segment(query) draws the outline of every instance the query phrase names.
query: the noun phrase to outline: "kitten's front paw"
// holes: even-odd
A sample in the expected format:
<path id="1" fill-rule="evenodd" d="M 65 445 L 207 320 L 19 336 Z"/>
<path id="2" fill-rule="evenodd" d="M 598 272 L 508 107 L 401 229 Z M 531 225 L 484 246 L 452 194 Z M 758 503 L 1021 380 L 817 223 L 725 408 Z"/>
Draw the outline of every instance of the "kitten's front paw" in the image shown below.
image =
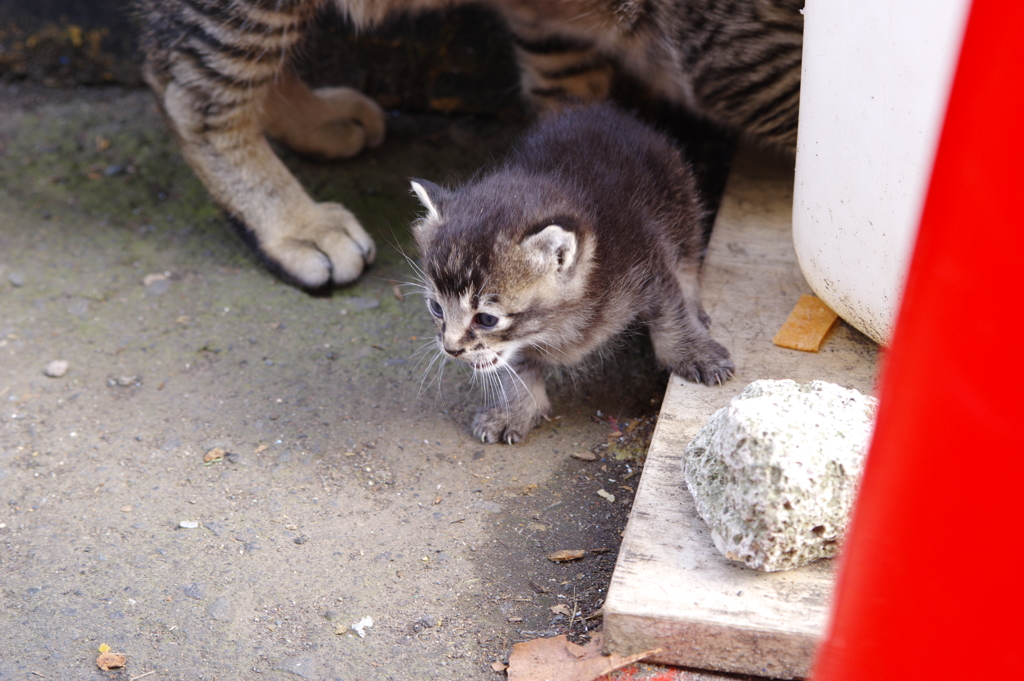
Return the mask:
<path id="1" fill-rule="evenodd" d="M 329 283 L 344 284 L 355 280 L 375 257 L 375 244 L 351 212 L 337 203 L 311 203 L 305 210 L 296 212 L 287 224 L 277 225 L 269 238 L 261 239 L 257 246 L 263 256 L 285 276 L 308 288 L 316 288 Z"/>
<path id="2" fill-rule="evenodd" d="M 675 372 L 687 380 L 711 386 L 720 385 L 733 376 L 735 370 L 735 366 L 729 355 L 728 350 L 716 342 L 708 341 L 695 356 L 680 363 L 672 368 Z"/>
<path id="3" fill-rule="evenodd" d="M 501 407 L 492 407 L 480 411 L 473 420 L 473 434 L 486 443 L 498 443 L 515 444 L 523 440 L 528 432 L 535 426 L 539 417 L 531 418 L 515 418 L 515 414 L 510 413 Z"/>

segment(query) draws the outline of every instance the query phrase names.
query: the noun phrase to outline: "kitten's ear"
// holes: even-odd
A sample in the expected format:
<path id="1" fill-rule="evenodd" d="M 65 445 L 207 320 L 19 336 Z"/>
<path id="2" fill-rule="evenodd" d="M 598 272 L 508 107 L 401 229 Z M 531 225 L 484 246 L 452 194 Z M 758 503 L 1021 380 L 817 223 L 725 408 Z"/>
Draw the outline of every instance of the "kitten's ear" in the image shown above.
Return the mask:
<path id="1" fill-rule="evenodd" d="M 441 219 L 441 209 L 450 192 L 441 187 L 428 181 L 417 179 L 411 179 L 411 188 L 427 211 L 427 215 L 413 222 L 412 227 L 413 234 L 421 250 L 427 247 Z"/>
<path id="2" fill-rule="evenodd" d="M 576 259 L 578 249 L 576 234 L 563 228 L 555 223 L 546 227 L 538 233 L 530 236 L 522 242 L 521 246 L 533 261 L 537 263 L 542 269 L 553 269 L 557 272 L 563 272 L 571 268 Z"/>
<path id="3" fill-rule="evenodd" d="M 440 217 L 440 210 L 449 192 L 441 187 L 428 181 L 414 178 L 410 180 L 412 189 L 422 204 L 428 211 L 427 220 L 437 221 Z"/>

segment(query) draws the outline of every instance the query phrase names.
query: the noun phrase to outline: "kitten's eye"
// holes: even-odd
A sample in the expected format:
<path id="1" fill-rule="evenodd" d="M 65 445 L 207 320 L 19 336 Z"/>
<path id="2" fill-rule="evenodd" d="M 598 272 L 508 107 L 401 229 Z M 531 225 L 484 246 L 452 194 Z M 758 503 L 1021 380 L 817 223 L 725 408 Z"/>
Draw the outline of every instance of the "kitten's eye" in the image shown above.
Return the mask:
<path id="1" fill-rule="evenodd" d="M 440 304 L 435 300 L 431 299 L 428 303 L 428 307 L 430 311 L 435 317 L 439 318 L 443 318 L 443 310 Z"/>
<path id="2" fill-rule="evenodd" d="M 486 313 L 478 313 L 474 319 L 475 323 L 480 326 L 488 329 L 492 328 L 498 324 L 499 318 L 493 315 Z"/>

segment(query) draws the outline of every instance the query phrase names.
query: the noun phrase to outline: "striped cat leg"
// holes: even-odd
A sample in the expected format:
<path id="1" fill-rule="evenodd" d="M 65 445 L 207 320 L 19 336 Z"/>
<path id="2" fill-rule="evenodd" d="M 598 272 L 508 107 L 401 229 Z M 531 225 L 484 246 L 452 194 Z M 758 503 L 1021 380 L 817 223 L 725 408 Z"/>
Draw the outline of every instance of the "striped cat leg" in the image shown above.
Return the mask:
<path id="1" fill-rule="evenodd" d="M 350 157 L 358 153 L 365 147 L 376 147 L 383 141 L 385 132 L 384 113 L 374 100 L 351 88 L 335 87 L 310 90 L 290 69 L 286 69 L 276 80 L 265 100 L 262 109 L 261 123 L 265 132 L 271 137 L 279 140 L 295 152 L 330 159 Z"/>
<path id="2" fill-rule="evenodd" d="M 181 144 L 183 155 L 245 238 L 257 250 L 269 267 L 285 278 L 307 287 L 353 281 L 374 257 L 374 244 L 353 215 L 340 204 L 314 202 L 272 151 L 261 129 L 261 114 L 284 69 L 289 51 L 299 39 L 316 3 L 301 0 L 266 2 L 259 0 L 190 0 L 173 4 L 174 13 L 164 12 L 169 5 L 157 3 L 151 15 L 157 27 L 148 38 L 145 76 L 156 93 Z"/>
<path id="3" fill-rule="evenodd" d="M 568 104 L 606 99 L 610 92 L 613 73 L 612 63 L 595 48 L 592 42 L 583 39 L 531 32 L 512 23 L 517 60 L 519 65 L 522 92 L 529 102 L 539 111 L 557 111 Z"/>
<path id="4" fill-rule="evenodd" d="M 801 73 L 803 18 L 801 12 L 804 0 L 774 0 L 770 2 L 749 2 L 738 5 L 741 12 L 722 24 L 707 21 L 714 29 L 696 30 L 681 37 L 682 51 L 693 61 L 686 66 L 692 71 L 694 95 L 698 109 L 713 120 L 778 149 L 795 152 L 798 120 Z"/>

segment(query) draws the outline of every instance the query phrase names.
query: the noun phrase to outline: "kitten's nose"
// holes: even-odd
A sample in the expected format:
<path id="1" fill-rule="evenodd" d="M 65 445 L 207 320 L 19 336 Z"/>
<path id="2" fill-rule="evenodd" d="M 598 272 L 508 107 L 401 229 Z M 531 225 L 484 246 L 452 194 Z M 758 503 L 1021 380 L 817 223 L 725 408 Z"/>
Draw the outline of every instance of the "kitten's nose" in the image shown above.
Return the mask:
<path id="1" fill-rule="evenodd" d="M 453 357 L 457 357 L 465 352 L 465 348 L 459 349 L 454 349 L 450 348 L 446 345 L 443 345 L 444 351 Z"/>

